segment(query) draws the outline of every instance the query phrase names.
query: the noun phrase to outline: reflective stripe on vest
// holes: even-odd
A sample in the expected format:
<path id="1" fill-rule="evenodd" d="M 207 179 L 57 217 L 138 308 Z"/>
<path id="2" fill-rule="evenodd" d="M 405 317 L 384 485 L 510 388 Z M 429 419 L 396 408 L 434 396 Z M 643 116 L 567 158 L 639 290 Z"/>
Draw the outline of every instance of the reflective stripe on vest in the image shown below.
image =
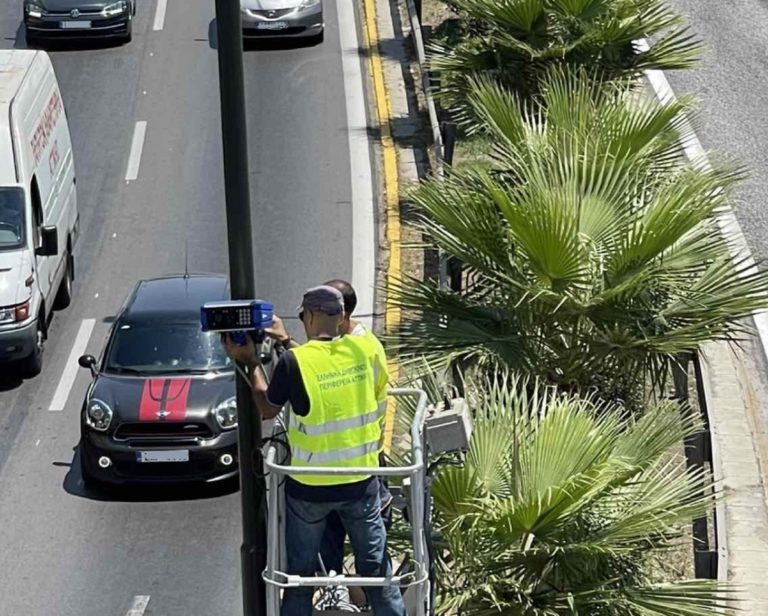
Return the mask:
<path id="1" fill-rule="evenodd" d="M 313 452 L 295 447 L 291 447 L 291 452 L 292 458 L 299 460 L 307 465 L 317 464 L 324 465 L 329 465 L 329 463 L 339 463 L 359 458 L 366 455 L 374 452 L 378 454 L 381 446 L 381 441 L 378 440 L 364 444 L 341 450 L 335 450 L 324 452 Z M 344 466 L 340 464 L 337 466 Z"/>
<path id="2" fill-rule="evenodd" d="M 383 408 L 377 399 L 375 376 L 381 360 L 370 340 L 359 336 L 345 336 L 331 341 L 312 341 L 293 350 L 310 404 L 309 413 L 303 417 L 291 415 L 288 428 L 288 438 L 291 448 L 293 466 L 365 467 L 372 468 L 378 467 L 378 453 L 381 449 Z M 310 485 L 334 485 L 361 481 L 371 475 L 294 475 L 293 480 Z"/>
<path id="3" fill-rule="evenodd" d="M 332 421 L 319 425 L 308 425 L 301 421 L 301 419 L 293 413 L 290 416 L 289 422 L 292 427 L 302 434 L 313 436 L 322 435 L 363 426 L 381 420 L 386 411 L 386 407 L 382 408 L 380 407 L 376 410 L 366 414 L 354 417 Z"/>

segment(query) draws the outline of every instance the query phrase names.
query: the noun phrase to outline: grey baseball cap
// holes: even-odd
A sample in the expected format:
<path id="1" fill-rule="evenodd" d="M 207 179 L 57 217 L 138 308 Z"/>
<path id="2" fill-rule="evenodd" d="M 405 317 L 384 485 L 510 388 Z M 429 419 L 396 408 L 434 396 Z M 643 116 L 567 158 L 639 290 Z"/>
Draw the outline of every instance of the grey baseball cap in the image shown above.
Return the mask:
<path id="1" fill-rule="evenodd" d="M 302 303 L 298 310 L 304 310 L 323 313 L 332 316 L 344 313 L 344 303 L 342 294 L 335 288 L 325 285 L 320 285 L 306 290 L 303 296 Z"/>

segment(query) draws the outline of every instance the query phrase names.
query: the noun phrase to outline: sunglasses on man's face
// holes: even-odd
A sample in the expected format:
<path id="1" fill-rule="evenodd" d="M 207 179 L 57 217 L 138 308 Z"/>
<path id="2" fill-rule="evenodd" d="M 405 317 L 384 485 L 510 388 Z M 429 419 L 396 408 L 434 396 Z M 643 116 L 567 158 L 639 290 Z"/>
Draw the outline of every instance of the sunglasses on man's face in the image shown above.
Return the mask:
<path id="1" fill-rule="evenodd" d="M 301 311 L 300 311 L 298 315 L 298 319 L 303 322 L 305 314 L 305 311 L 303 310 Z"/>

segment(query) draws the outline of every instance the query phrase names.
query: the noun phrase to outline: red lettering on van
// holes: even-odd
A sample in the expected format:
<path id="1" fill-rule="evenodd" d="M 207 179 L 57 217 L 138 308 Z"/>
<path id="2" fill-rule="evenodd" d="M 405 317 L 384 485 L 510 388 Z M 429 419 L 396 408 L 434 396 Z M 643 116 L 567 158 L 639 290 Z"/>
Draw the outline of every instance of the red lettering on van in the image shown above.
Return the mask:
<path id="1" fill-rule="evenodd" d="M 60 160 L 60 152 L 58 146 L 58 142 L 54 140 L 49 157 L 49 170 L 51 175 L 53 175 L 57 168 L 59 164 Z"/>
<path id="2" fill-rule="evenodd" d="M 63 110 L 63 104 L 58 90 L 55 90 L 51 96 L 39 122 L 33 133 L 30 143 L 36 166 L 37 165 L 44 151 L 47 147 L 54 129 Z"/>

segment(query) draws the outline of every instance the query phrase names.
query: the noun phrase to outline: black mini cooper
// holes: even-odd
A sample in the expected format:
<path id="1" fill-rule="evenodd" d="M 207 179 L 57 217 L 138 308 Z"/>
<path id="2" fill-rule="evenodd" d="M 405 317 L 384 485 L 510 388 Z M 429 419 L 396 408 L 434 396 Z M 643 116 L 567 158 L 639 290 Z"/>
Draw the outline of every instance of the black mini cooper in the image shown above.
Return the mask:
<path id="1" fill-rule="evenodd" d="M 93 381 L 87 391 L 81 413 L 80 463 L 84 483 L 113 483 L 198 481 L 213 482 L 237 475 L 237 412 L 235 398 L 234 367 L 222 348 L 217 335 L 200 331 L 200 308 L 205 302 L 230 299 L 227 277 L 210 275 L 186 275 L 145 280 L 138 283 L 114 321 L 100 360 L 86 354 L 78 362 L 92 371 Z"/>

